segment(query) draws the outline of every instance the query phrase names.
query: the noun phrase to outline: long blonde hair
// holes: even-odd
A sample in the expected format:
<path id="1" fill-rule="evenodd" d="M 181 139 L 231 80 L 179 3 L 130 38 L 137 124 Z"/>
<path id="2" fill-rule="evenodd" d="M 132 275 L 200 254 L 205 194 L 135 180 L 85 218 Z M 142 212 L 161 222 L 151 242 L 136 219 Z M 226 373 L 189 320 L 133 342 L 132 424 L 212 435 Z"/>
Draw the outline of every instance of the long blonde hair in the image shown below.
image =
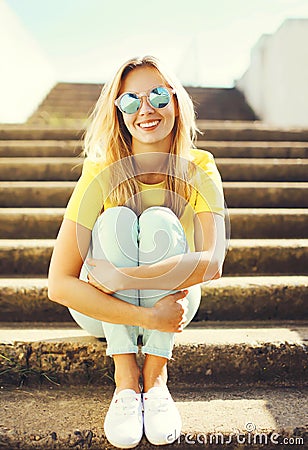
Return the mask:
<path id="1" fill-rule="evenodd" d="M 89 159 L 101 162 L 112 168 L 110 172 L 112 178 L 109 199 L 112 204 L 129 206 L 139 215 L 142 211 L 140 192 L 140 187 L 135 177 L 134 165 L 132 161 L 131 136 L 124 123 L 123 116 L 114 103 L 120 92 L 123 81 L 130 72 L 139 67 L 152 67 L 156 69 L 168 84 L 175 92 L 174 98 L 177 103 L 178 112 L 173 129 L 168 164 L 165 175 L 166 185 L 165 205 L 172 209 L 178 217 L 182 215 L 184 208 L 192 194 L 192 188 L 189 182 L 194 168 L 189 162 L 189 150 L 194 147 L 197 129 L 195 118 L 195 113 L 192 101 L 185 89 L 175 76 L 170 76 L 157 59 L 151 56 L 132 59 L 123 64 L 110 82 L 103 86 L 100 96 L 90 117 L 84 140 L 84 152 Z M 183 164 L 183 159 L 188 162 L 188 164 Z M 120 161 L 126 162 L 121 165 Z"/>

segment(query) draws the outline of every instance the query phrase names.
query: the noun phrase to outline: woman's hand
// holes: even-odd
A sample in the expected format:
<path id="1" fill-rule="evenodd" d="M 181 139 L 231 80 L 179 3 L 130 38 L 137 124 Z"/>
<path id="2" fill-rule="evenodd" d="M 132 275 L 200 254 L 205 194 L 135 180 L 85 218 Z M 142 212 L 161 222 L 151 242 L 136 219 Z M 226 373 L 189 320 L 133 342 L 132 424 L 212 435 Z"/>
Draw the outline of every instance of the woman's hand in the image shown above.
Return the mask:
<path id="1" fill-rule="evenodd" d="M 101 291 L 108 294 L 112 294 L 116 291 L 119 290 L 117 286 L 117 281 L 119 278 L 120 273 L 118 268 L 108 261 L 100 259 L 87 259 L 85 264 L 89 267 L 88 280 L 89 284 L 90 284 Z"/>
<path id="2" fill-rule="evenodd" d="M 144 308 L 146 313 L 144 317 L 145 321 L 143 325 L 145 328 L 158 330 L 164 332 L 182 332 L 186 321 L 187 305 L 187 299 L 185 298 L 188 293 L 188 290 L 183 290 L 173 294 L 169 294 L 162 298 L 151 308 Z M 118 268 L 108 261 L 99 259 L 87 259 L 86 263 L 90 269 L 88 276 L 89 284 L 101 291 L 108 294 L 112 294 L 121 289 L 119 280 L 121 276 L 121 273 Z"/>
<path id="3" fill-rule="evenodd" d="M 150 318 L 149 322 L 145 328 L 151 329 L 155 329 L 159 331 L 168 332 L 179 332 L 183 331 L 183 328 L 186 321 L 187 305 L 187 299 L 185 298 L 188 293 L 188 290 L 183 290 L 166 296 L 161 299 L 151 308 L 149 308 L 150 312 Z"/>

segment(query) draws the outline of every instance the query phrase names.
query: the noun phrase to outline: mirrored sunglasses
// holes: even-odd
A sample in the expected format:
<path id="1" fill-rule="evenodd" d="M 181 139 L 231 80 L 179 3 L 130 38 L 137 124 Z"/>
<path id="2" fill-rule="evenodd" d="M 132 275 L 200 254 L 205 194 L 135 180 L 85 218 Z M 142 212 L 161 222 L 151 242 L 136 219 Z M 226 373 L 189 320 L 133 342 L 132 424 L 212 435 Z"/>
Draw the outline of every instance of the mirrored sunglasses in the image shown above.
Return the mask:
<path id="1" fill-rule="evenodd" d="M 128 92 L 124 93 L 118 97 L 115 101 L 115 105 L 119 108 L 122 113 L 129 114 L 133 114 L 137 112 L 140 108 L 142 103 L 142 98 L 145 97 L 151 106 L 156 109 L 160 109 L 164 108 L 169 105 L 171 99 L 171 95 L 175 93 L 175 91 L 166 87 L 159 86 L 152 89 L 149 94 L 145 93 L 134 93 Z"/>

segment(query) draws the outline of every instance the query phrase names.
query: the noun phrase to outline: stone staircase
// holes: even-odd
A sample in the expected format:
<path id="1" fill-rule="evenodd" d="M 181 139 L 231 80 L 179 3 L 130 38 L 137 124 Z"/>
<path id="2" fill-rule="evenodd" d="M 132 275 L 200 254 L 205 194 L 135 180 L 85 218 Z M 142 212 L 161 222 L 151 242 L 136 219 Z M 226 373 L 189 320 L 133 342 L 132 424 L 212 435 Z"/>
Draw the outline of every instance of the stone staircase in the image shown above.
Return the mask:
<path id="1" fill-rule="evenodd" d="M 40 124 L 42 123 L 55 125 L 63 122 L 70 123 L 71 121 L 82 120 L 89 115 L 99 96 L 103 84 L 83 83 L 61 83 L 57 83 L 43 101 L 39 107 L 27 121 L 31 124 Z M 256 116 L 246 102 L 242 93 L 235 88 L 209 88 L 187 87 L 187 90 L 193 100 L 199 120 L 256 120 Z"/>
<path id="2" fill-rule="evenodd" d="M 204 286 L 201 307 L 194 321 L 176 340 L 174 360 L 170 362 L 170 385 L 183 417 L 183 435 L 173 448 L 192 448 L 189 440 L 208 439 L 206 448 L 230 448 L 227 442 L 233 432 L 233 448 L 262 448 L 253 442 L 257 433 L 262 433 L 268 449 L 277 448 L 274 433 L 279 434 L 280 448 L 304 448 L 307 443 L 307 371 L 308 203 L 308 130 L 283 130 L 271 128 L 257 121 L 199 121 L 199 127 L 204 133 L 197 146 L 212 152 L 222 175 L 231 223 L 231 241 L 225 264 L 223 278 Z M 28 124 L 21 126 L 0 126 L 0 273 L 0 358 L 1 396 L 5 405 L 0 412 L 0 448 L 110 448 L 103 435 L 101 419 L 108 407 L 112 392 L 112 361 L 105 356 L 105 343 L 89 336 L 75 325 L 65 308 L 48 300 L 46 278 L 50 256 L 66 203 L 81 172 L 81 132 L 79 127 L 56 127 Z M 153 448 L 143 439 L 140 448 Z"/>

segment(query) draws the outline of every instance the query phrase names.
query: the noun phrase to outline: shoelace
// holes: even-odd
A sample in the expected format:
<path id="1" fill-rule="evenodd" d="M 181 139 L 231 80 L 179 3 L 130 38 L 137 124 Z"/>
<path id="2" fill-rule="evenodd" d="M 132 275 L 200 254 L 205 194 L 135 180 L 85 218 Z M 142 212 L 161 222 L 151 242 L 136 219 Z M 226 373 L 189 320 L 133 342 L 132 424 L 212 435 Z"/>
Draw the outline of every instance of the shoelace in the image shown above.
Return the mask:
<path id="1" fill-rule="evenodd" d="M 153 412 L 165 412 L 168 410 L 169 404 L 169 398 L 165 397 L 155 397 L 153 398 L 149 397 L 145 397 L 145 399 L 147 406 L 147 410 Z"/>
<path id="2" fill-rule="evenodd" d="M 121 398 L 117 398 L 114 404 L 117 409 L 117 414 L 126 415 L 134 415 L 136 411 L 136 409 L 138 409 L 139 402 L 137 398 L 135 397 L 119 397 Z"/>

